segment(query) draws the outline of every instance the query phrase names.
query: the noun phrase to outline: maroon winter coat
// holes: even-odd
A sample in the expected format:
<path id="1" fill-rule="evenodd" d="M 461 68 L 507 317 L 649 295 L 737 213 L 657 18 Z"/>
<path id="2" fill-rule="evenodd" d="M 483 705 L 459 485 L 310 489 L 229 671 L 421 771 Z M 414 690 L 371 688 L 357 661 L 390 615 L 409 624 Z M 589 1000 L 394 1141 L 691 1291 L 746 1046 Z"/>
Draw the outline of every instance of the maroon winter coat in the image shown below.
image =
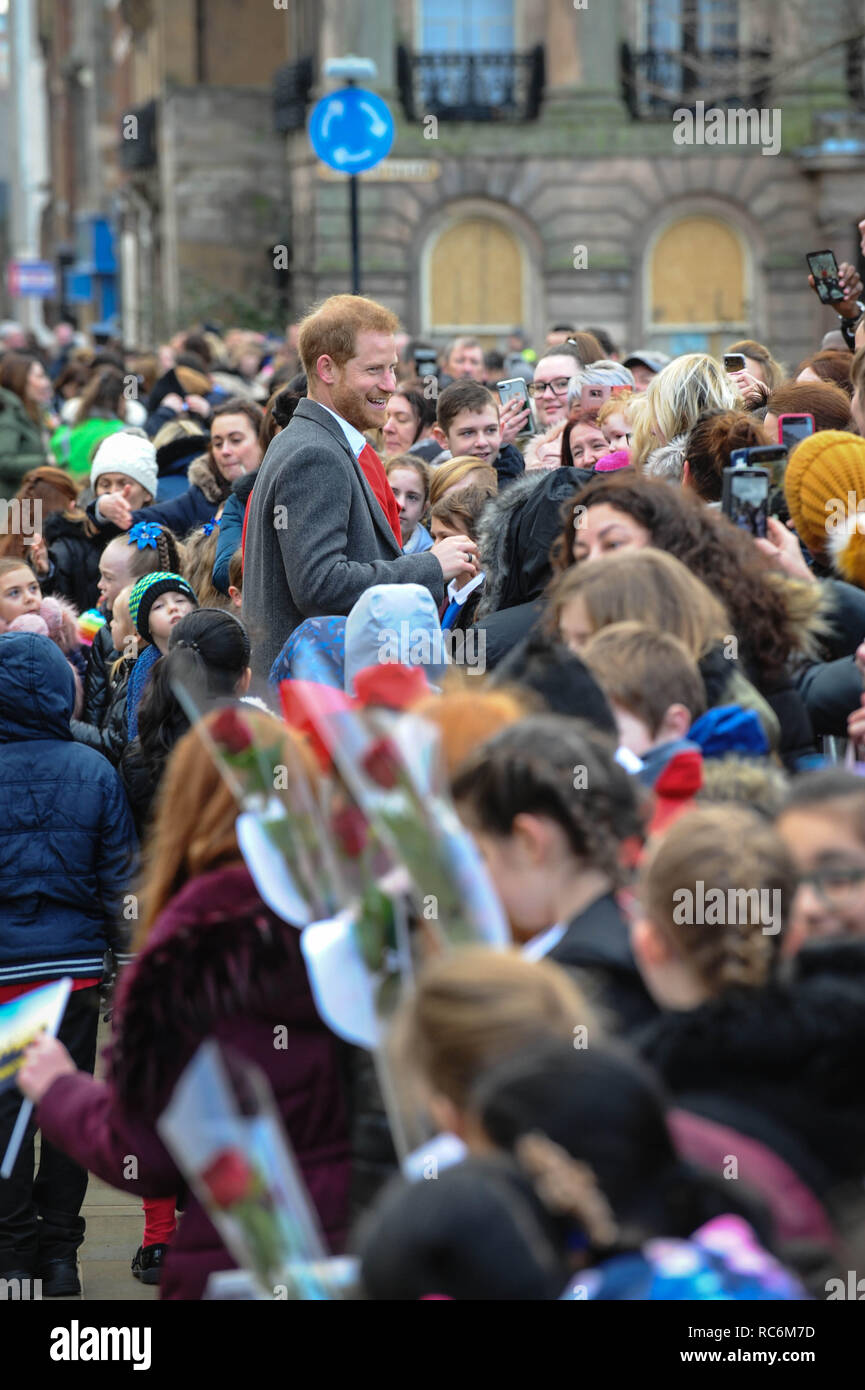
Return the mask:
<path id="1" fill-rule="evenodd" d="M 244 865 L 232 865 L 191 880 L 160 914 L 143 952 L 121 977 L 115 1004 L 113 1044 L 107 1053 L 107 1080 L 101 1083 L 81 1072 L 55 1080 L 39 1105 L 36 1118 L 44 1136 L 106 1182 L 123 1191 L 151 1197 L 172 1195 L 184 1188 L 179 1172 L 155 1131 L 155 1123 L 185 1065 L 204 1038 L 213 1037 L 256 1064 L 268 1077 L 324 1232 L 334 1252 L 340 1251 L 346 1235 L 350 1171 L 348 1114 L 343 1087 L 340 1045 L 317 1016 L 300 950 L 298 930 L 275 917 L 262 902 Z M 210 1273 L 235 1265 L 192 1192 L 165 1263 L 160 1292 L 163 1299 L 200 1299 Z M 287 1027 L 287 1046 L 274 1046 L 276 1027 Z M 126 1179 L 130 1156 L 137 1158 L 137 1177 Z"/>

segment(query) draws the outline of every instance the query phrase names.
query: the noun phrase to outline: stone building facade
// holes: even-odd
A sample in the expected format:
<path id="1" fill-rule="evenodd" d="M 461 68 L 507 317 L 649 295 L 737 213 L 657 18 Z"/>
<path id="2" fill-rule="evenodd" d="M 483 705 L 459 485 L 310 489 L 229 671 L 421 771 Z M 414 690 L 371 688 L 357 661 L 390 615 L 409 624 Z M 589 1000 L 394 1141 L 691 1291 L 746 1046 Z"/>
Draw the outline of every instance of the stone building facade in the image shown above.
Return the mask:
<path id="1" fill-rule="evenodd" d="M 836 322 L 807 289 L 804 252 L 831 246 L 839 259 L 857 259 L 856 221 L 865 214 L 865 114 L 855 12 L 841 0 L 821 5 L 820 46 L 812 11 L 791 5 L 781 34 L 770 5 L 695 0 L 438 0 L 298 0 L 290 23 L 292 60 L 310 56 L 316 74 L 329 56 L 359 51 L 379 65 L 377 88 L 396 116 L 397 136 L 388 161 L 361 179 L 363 290 L 394 307 L 409 330 L 439 339 L 457 329 L 477 331 L 490 343 L 521 322 L 538 342 L 551 321 L 606 325 L 621 343 L 677 351 L 719 348 L 732 337 L 757 336 L 793 362 Z M 348 287 L 347 181 L 315 160 L 303 128 L 287 136 L 292 208 L 292 299 L 296 311 L 315 298 Z M 741 107 L 756 114 L 728 131 L 726 144 L 676 143 L 674 112 L 700 102 L 705 113 Z M 310 101 L 327 88 L 318 80 Z"/>
<path id="2" fill-rule="evenodd" d="M 855 222 L 865 214 L 865 24 L 860 0 L 823 0 L 817 17 L 809 0 L 786 0 L 780 25 L 777 0 L 37 0 L 49 78 L 53 196 L 45 219 L 44 254 L 50 258 L 90 213 L 109 226 L 116 254 L 122 332 L 129 343 L 147 343 L 202 317 L 279 328 L 323 295 L 350 288 L 347 181 L 314 157 L 307 132 L 311 105 L 335 85 L 322 76 L 327 60 L 352 53 L 374 59 L 379 73 L 373 85 L 394 114 L 397 138 L 385 163 L 360 179 L 362 289 L 395 308 L 409 331 L 439 340 L 458 330 L 477 332 L 491 344 L 520 322 L 537 342 L 553 320 L 606 325 L 624 345 L 718 350 L 732 335 L 764 338 L 791 362 L 835 321 L 806 288 L 804 252 L 831 246 L 840 260 L 856 257 Z M 725 144 L 677 143 L 674 111 L 698 109 L 755 112 Z M 781 112 L 769 155 L 758 121 Z"/>

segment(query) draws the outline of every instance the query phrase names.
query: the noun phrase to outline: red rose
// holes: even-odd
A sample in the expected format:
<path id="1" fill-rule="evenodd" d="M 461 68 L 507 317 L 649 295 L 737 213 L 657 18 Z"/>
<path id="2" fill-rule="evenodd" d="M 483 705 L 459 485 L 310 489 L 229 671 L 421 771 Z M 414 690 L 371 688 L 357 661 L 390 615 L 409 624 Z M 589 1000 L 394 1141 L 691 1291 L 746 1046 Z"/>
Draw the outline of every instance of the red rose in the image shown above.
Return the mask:
<path id="1" fill-rule="evenodd" d="M 312 714 L 313 709 L 323 716 L 337 715 L 351 708 L 350 702 L 343 692 L 331 687 L 305 681 L 285 680 L 279 686 L 283 717 L 286 724 L 297 732 L 306 735 L 322 771 L 329 773 L 332 769 L 332 761 L 328 747 L 321 735 Z"/>
<path id="2" fill-rule="evenodd" d="M 210 733 L 215 743 L 230 754 L 240 754 L 252 746 L 253 738 L 248 724 L 236 708 L 230 706 L 221 710 L 210 727 Z"/>
<path id="3" fill-rule="evenodd" d="M 218 1153 L 201 1175 L 201 1180 L 218 1208 L 228 1208 L 249 1195 L 254 1184 L 254 1174 L 243 1154 L 235 1149 L 226 1149 Z"/>
<path id="4" fill-rule="evenodd" d="M 363 814 L 354 806 L 345 808 L 334 815 L 332 822 L 332 831 L 343 852 L 350 857 L 354 858 L 360 855 L 366 845 L 368 834 L 368 826 Z"/>
<path id="5" fill-rule="evenodd" d="M 367 775 L 380 787 L 389 790 L 397 785 L 401 770 L 401 764 L 398 752 L 390 739 L 383 737 L 375 741 L 368 749 L 362 760 L 362 766 Z"/>
<path id="6" fill-rule="evenodd" d="M 354 676 L 355 699 L 363 705 L 376 705 L 396 710 L 404 710 L 429 693 L 430 688 L 422 667 L 391 663 L 365 667 Z"/>

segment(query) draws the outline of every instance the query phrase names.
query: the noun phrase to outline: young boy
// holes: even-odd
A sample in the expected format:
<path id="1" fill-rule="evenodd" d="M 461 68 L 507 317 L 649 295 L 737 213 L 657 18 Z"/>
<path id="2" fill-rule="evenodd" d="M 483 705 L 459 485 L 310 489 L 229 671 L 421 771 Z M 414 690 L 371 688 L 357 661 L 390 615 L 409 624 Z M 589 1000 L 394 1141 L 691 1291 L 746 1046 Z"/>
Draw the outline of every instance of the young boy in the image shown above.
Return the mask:
<path id="1" fill-rule="evenodd" d="M 443 496 L 433 507 L 431 513 L 431 532 L 434 543 L 453 535 L 464 535 L 477 542 L 477 527 L 483 510 L 493 493 L 485 487 L 471 486 Z M 452 628 L 463 631 L 471 625 L 480 599 L 485 576 L 481 570 L 474 578 L 460 577 L 450 582 L 446 594 L 446 605 L 442 618 L 442 628 L 446 630 Z"/>
<path id="2" fill-rule="evenodd" d="M 702 754 L 699 745 L 687 737 L 692 725 L 706 710 L 705 686 L 696 663 L 678 639 L 634 622 L 621 622 L 602 629 L 591 638 L 580 655 L 607 695 L 617 724 L 621 746 L 643 761 L 637 776 L 641 783 L 653 789 L 656 798 L 649 832 L 656 833 L 691 806 L 702 783 Z"/>
<path id="3" fill-rule="evenodd" d="M 433 429 L 434 438 L 454 457 L 470 455 L 496 468 L 500 488 L 524 471 L 524 460 L 514 445 L 502 445 L 502 433 L 498 398 L 488 388 L 473 381 L 458 381 L 449 386 L 439 395 L 437 403 L 437 422 Z"/>

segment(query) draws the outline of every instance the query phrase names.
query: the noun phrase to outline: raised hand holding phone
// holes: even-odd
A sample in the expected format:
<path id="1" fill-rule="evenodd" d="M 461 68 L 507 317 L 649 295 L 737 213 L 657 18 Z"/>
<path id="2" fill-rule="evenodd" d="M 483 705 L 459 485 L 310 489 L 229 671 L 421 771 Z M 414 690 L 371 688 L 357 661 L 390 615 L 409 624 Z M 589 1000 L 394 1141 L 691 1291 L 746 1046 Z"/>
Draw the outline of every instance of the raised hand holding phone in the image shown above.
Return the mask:
<path id="1" fill-rule="evenodd" d="M 731 372 L 731 377 L 744 401 L 749 406 L 764 402 L 770 394 L 770 388 L 748 371 L 743 369 Z"/>
<path id="2" fill-rule="evenodd" d="M 531 417 L 529 408 L 521 403 L 518 397 L 512 397 L 500 409 L 500 421 L 502 432 L 502 447 L 513 443 L 515 439 L 531 425 Z"/>

